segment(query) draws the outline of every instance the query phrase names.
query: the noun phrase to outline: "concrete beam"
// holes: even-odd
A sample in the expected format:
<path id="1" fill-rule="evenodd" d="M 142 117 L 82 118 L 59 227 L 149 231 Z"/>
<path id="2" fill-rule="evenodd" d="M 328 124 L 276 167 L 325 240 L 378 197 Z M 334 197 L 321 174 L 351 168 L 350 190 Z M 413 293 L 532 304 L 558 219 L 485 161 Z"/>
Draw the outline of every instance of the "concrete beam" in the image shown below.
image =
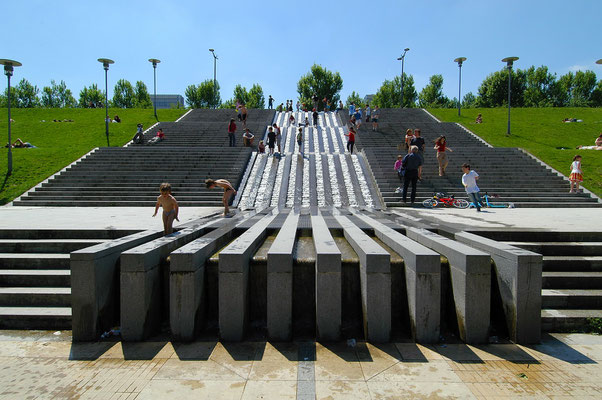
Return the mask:
<path id="1" fill-rule="evenodd" d="M 494 270 L 500 291 L 506 322 L 511 340 L 516 343 L 523 344 L 539 343 L 541 339 L 541 312 L 542 300 L 541 296 L 542 284 L 542 269 L 543 257 L 539 254 L 466 232 L 455 233 L 455 239 L 477 249 L 490 253 L 495 265 Z"/>
<path id="2" fill-rule="evenodd" d="M 247 307 L 248 303 L 247 299 L 248 287 L 249 263 L 252 257 L 267 235 L 267 228 L 278 213 L 273 211 L 260 220 L 219 253 L 219 291 L 219 325 L 221 338 L 226 341 L 239 341 L 243 339 L 248 316 Z"/>
<path id="3" fill-rule="evenodd" d="M 267 254 L 267 328 L 269 340 L 286 341 L 292 339 L 293 279 L 293 251 L 297 234 L 297 228 L 299 220 L 299 214 L 291 211 L 282 226 Z"/>
<path id="4" fill-rule="evenodd" d="M 342 314 L 342 260 L 341 253 L 332 236 L 323 217 L 319 215 L 312 215 L 311 220 L 313 241 L 316 251 L 316 263 L 315 267 L 316 277 L 316 319 L 317 339 L 324 341 L 339 341 L 341 336 Z"/>
<path id="5" fill-rule="evenodd" d="M 366 340 L 373 342 L 388 342 L 391 331 L 391 279 L 390 254 L 346 217 L 338 214 L 335 218 L 342 228 L 345 237 L 358 255 L 360 262 L 360 275 L 364 332 Z"/>
<path id="6" fill-rule="evenodd" d="M 72 324 L 72 336 L 74 341 L 96 341 L 102 333 L 107 331 L 114 326 L 118 314 L 117 301 L 119 294 L 119 280 L 118 261 L 122 252 L 162 236 L 163 230 L 147 230 L 70 253 L 71 283 Z"/>
<path id="7" fill-rule="evenodd" d="M 183 341 L 192 341 L 203 326 L 205 308 L 204 301 L 205 295 L 204 291 L 205 281 L 205 262 L 221 248 L 228 244 L 234 237 L 236 227 L 255 214 L 252 213 L 244 217 L 235 217 L 220 227 L 176 250 L 170 254 L 170 270 L 169 275 L 170 289 L 169 314 L 171 334 L 174 340 Z"/>
<path id="8" fill-rule="evenodd" d="M 460 336 L 463 341 L 472 344 L 488 342 L 490 319 L 491 269 L 491 259 L 490 255 L 477 250 L 458 242 L 436 234 L 425 229 L 415 228 L 407 228 L 406 233 L 408 237 L 442 254 L 449 260 L 453 294 Z"/>
<path id="9" fill-rule="evenodd" d="M 412 337 L 415 341 L 421 343 L 435 343 L 439 341 L 440 331 L 441 263 L 439 254 L 396 231 L 376 220 L 360 213 L 354 214 L 373 228 L 376 236 L 403 258 Z"/>

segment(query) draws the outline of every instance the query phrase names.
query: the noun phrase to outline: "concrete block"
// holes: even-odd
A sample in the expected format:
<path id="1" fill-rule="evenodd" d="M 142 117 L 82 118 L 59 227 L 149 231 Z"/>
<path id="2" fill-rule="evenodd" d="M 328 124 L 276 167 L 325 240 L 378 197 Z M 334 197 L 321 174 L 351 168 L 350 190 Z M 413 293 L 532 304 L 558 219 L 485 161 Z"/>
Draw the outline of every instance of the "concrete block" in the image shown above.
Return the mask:
<path id="1" fill-rule="evenodd" d="M 542 255 L 466 232 L 455 233 L 455 239 L 470 246 L 490 253 L 494 263 L 494 272 L 497 280 L 504 309 L 506 322 L 511 340 L 520 344 L 538 343 L 541 339 L 541 314 L 542 300 L 541 296 L 542 284 Z"/>
<path id="2" fill-rule="evenodd" d="M 316 263 L 315 267 L 316 275 L 316 327 L 318 340 L 329 341 L 336 341 L 340 339 L 341 334 L 342 312 L 342 296 L 341 253 L 336 244 L 329 231 L 326 223 L 321 215 L 311 215 L 312 234 L 316 253 Z"/>
<path id="3" fill-rule="evenodd" d="M 386 342 L 390 339 L 391 323 L 391 289 L 390 254 L 356 226 L 345 216 L 338 215 L 334 217 L 342 227 L 345 237 L 358 255 L 360 262 L 360 275 L 362 298 L 362 306 L 364 330 L 366 339 L 372 342 Z"/>
<path id="4" fill-rule="evenodd" d="M 368 224 L 374 229 L 376 236 L 403 258 L 411 328 L 412 335 L 414 340 L 421 343 L 435 343 L 439 341 L 440 329 L 441 265 L 439 254 L 394 230 L 373 218 L 356 212 L 356 216 Z"/>
<path id="5" fill-rule="evenodd" d="M 491 259 L 490 255 L 460 243 L 424 229 L 414 228 L 407 228 L 406 233 L 408 237 L 442 254 L 449 260 L 453 294 L 459 331 L 461 339 L 467 343 L 475 344 L 488 342 L 490 318 L 491 270 Z"/>
<path id="6" fill-rule="evenodd" d="M 279 341 L 289 340 L 292 336 L 293 260 L 293 254 L 299 218 L 299 214 L 291 211 L 282 226 L 276 238 L 268 251 L 267 258 L 267 323 L 268 337 L 272 340 Z"/>
<path id="7" fill-rule="evenodd" d="M 249 266 L 250 260 L 255 252 L 265 239 L 268 226 L 276 216 L 277 212 L 271 212 L 257 222 L 244 233 L 222 250 L 219 255 L 219 301 L 219 319 L 220 335 L 223 340 L 230 341 L 239 341 L 243 339 L 248 316 L 247 309 L 247 301 Z"/>

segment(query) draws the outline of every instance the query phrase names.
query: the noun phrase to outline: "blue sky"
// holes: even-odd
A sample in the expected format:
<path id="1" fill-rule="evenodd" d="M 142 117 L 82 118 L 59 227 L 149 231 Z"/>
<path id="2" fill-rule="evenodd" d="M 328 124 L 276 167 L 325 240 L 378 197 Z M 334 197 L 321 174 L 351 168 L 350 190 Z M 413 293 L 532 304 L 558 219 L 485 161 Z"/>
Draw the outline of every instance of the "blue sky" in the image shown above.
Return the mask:
<path id="1" fill-rule="evenodd" d="M 78 99 L 81 88 L 95 83 L 104 88 L 104 73 L 96 58 L 105 57 L 115 60 L 109 72 L 109 97 L 116 81 L 123 77 L 131 82 L 144 81 L 152 94 L 153 76 L 149 57 L 162 59 L 157 71 L 157 93 L 183 94 L 187 85 L 213 78 L 213 59 L 208 49 L 214 48 L 218 57 L 217 78 L 220 83 L 222 100 L 230 99 L 236 83 L 250 88 L 254 82 L 263 86 L 265 96 L 272 94 L 278 103 L 296 97 L 296 82 L 315 63 L 341 74 L 344 86 L 341 95 L 343 100 L 354 90 L 362 96 L 376 92 L 384 80 L 400 74 L 401 66 L 397 59 L 405 46 L 410 48 L 405 60 L 405 72 L 414 76 L 418 92 L 427 84 L 431 74 L 443 74 L 444 93 L 451 98 L 458 95 L 458 68 L 452 59 L 463 56 L 468 58 L 463 67 L 462 93 L 476 92 L 481 81 L 490 73 L 503 67 L 501 59 L 508 56 L 520 56 L 515 66 L 519 68 L 544 65 L 559 76 L 569 71 L 591 69 L 602 79 L 602 66 L 594 64 L 602 55 L 601 27 L 602 0 L 519 0 L 496 1 L 484 0 L 346 1 L 228 1 L 110 0 L 95 2 L 84 0 L 25 0 L 5 2 L 2 7 L 5 18 L 0 57 L 18 60 L 24 64 L 14 72 L 14 84 L 24 77 L 40 88 L 50 85 L 50 80 L 64 80 Z M 0 79 L 0 89 L 6 89 L 6 79 Z"/>

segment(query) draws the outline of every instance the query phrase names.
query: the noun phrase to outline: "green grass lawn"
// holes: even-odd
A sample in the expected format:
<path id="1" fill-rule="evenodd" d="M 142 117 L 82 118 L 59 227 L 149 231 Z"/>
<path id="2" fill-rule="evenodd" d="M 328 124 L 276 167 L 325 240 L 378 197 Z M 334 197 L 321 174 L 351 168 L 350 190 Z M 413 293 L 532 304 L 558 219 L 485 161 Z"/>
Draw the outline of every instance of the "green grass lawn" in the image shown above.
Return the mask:
<path id="1" fill-rule="evenodd" d="M 11 130 L 12 142 L 19 138 L 38 147 L 12 149 L 13 159 L 13 171 L 11 176 L 6 177 L 8 148 L 3 148 L 0 160 L 0 204 L 6 204 L 26 191 L 87 153 L 94 148 L 107 146 L 104 118 L 105 109 L 11 109 L 13 122 Z M 119 115 L 123 123 L 110 123 L 109 128 L 109 140 L 111 146 L 122 146 L 134 136 L 137 124 L 142 123 L 146 129 L 156 122 L 152 109 L 109 109 L 109 116 Z M 169 109 L 156 111 L 160 121 L 173 121 L 184 114 L 186 110 Z M 0 133 L 2 146 L 8 141 L 7 108 L 0 109 Z M 51 122 L 55 119 L 69 119 L 75 122 Z"/>
<path id="2" fill-rule="evenodd" d="M 431 113 L 443 122 L 459 122 L 495 147 L 521 147 L 565 175 L 569 176 L 572 159 L 577 153 L 582 156 L 582 166 L 584 177 L 584 187 L 602 197 L 602 151 L 575 149 L 579 145 L 594 145 L 594 140 L 602 131 L 602 108 L 512 108 L 511 113 L 511 137 L 506 136 L 508 111 L 506 107 L 492 109 L 462 109 L 462 116 L 458 117 L 457 109 L 428 109 Z M 584 121 L 576 123 L 562 123 L 563 118 L 576 118 Z M 474 122 L 478 113 L 482 113 L 483 123 L 478 125 Z"/>

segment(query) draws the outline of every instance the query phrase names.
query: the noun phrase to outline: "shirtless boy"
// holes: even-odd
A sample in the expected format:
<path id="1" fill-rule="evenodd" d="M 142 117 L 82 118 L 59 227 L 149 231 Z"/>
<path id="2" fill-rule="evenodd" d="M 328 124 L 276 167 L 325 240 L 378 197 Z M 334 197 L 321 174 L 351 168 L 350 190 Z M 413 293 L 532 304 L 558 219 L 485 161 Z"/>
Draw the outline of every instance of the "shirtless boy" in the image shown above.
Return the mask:
<path id="1" fill-rule="evenodd" d="M 178 216 L 178 210 L 179 212 L 178 204 L 176 200 L 171 193 L 171 185 L 168 183 L 162 183 L 160 186 L 160 190 L 161 194 L 158 196 L 154 214 L 153 215 L 154 218 L 157 214 L 160 205 L 163 209 L 163 213 L 162 217 L 164 226 L 164 231 L 166 235 L 171 234 L 173 230 L 172 226 L 174 219 L 179 221 Z"/>
<path id="2" fill-rule="evenodd" d="M 211 179 L 207 179 L 205 182 L 207 188 L 210 189 L 217 187 L 224 189 L 224 193 L 222 199 L 224 207 L 224 211 L 223 215 L 226 216 L 229 214 L 229 207 L 231 199 L 235 196 L 237 192 L 230 183 L 230 182 L 224 179 L 219 179 L 215 180 Z"/>

